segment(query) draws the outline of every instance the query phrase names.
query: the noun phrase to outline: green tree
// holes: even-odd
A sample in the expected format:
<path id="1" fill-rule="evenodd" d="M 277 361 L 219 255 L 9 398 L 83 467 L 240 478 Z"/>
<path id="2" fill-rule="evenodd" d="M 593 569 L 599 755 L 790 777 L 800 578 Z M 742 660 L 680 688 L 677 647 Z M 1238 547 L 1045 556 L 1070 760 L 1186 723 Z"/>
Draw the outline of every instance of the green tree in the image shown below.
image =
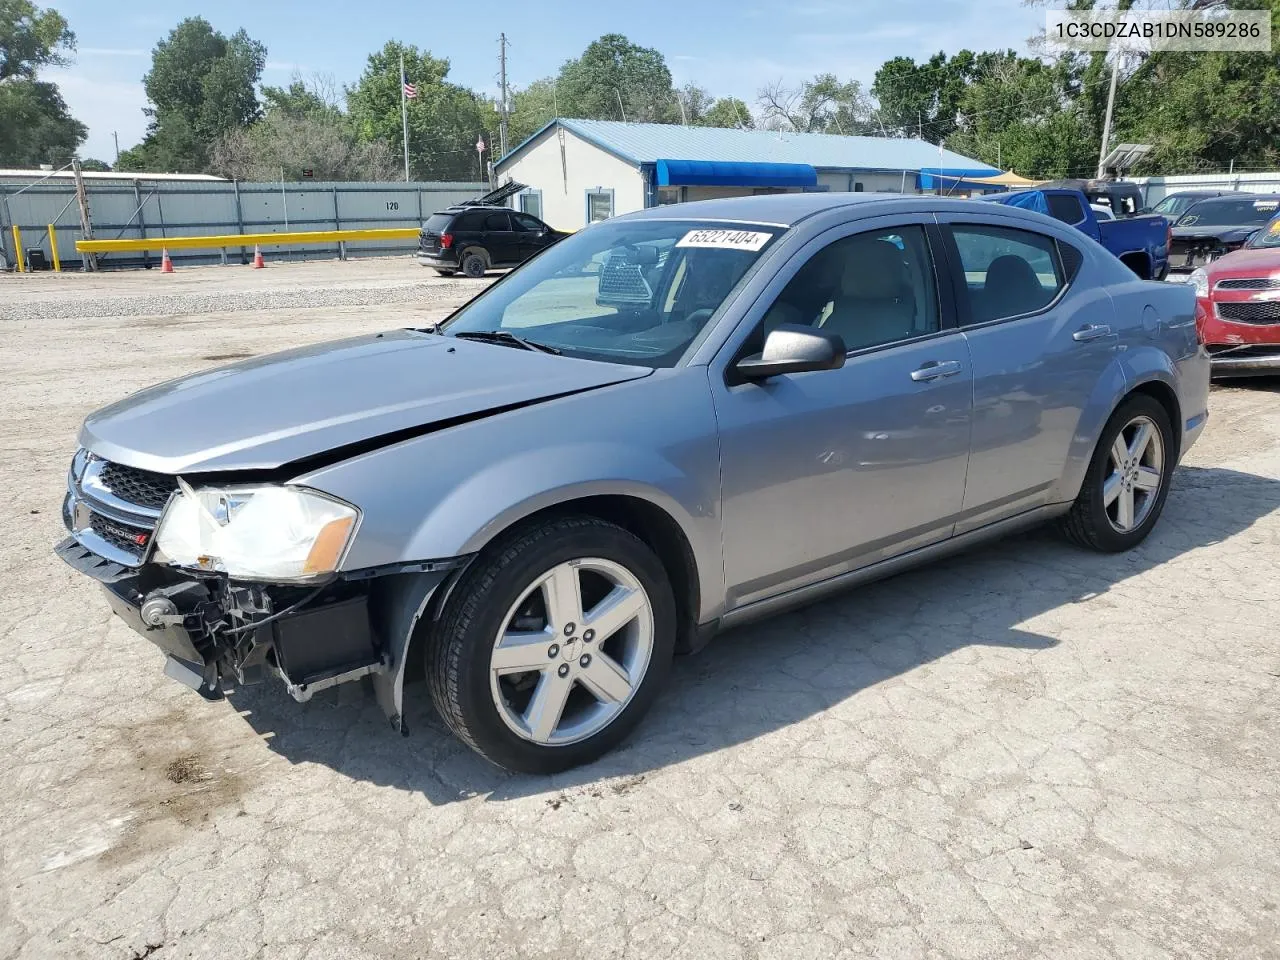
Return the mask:
<path id="1" fill-rule="evenodd" d="M 555 78 L 548 77 L 533 82 L 528 87 L 515 91 L 511 103 L 508 124 L 508 142 L 511 149 L 517 146 L 556 116 L 557 91 Z"/>
<path id="2" fill-rule="evenodd" d="M 82 170 L 90 172 L 111 172 L 111 166 L 104 161 L 94 158 L 88 158 L 81 161 L 81 166 Z"/>
<path id="3" fill-rule="evenodd" d="M 56 85 L 38 80 L 41 67 L 67 65 L 76 38 L 64 18 L 54 10 L 42 10 L 27 0 L 0 0 L 0 165 L 28 166 L 46 162 L 59 163 L 68 161 L 88 133 L 85 125 L 71 117 Z"/>
<path id="4" fill-rule="evenodd" d="M 976 55 L 966 49 L 951 57 L 940 52 L 918 66 L 912 58 L 897 57 L 885 62 L 876 73 L 871 90 L 878 102 L 879 118 L 887 131 L 897 136 L 918 136 L 931 143 L 941 143 L 956 130 L 960 106 L 968 84 L 974 79 Z"/>
<path id="5" fill-rule="evenodd" d="M 864 135 L 879 131 L 873 106 L 857 81 L 841 82 L 833 73 L 819 75 L 793 88 L 778 81 L 759 90 L 758 101 L 766 128 L 845 135 Z"/>
<path id="6" fill-rule="evenodd" d="M 698 121 L 701 126 L 744 129 L 754 129 L 754 119 L 745 102 L 735 97 L 725 97 L 716 100 Z"/>
<path id="7" fill-rule="evenodd" d="M 369 57 L 360 81 L 346 90 L 348 108 L 359 138 L 365 142 L 379 140 L 387 144 L 394 155 L 400 156 L 402 139 L 400 57 L 403 53 L 407 80 L 416 85 L 418 95 L 407 104 L 411 176 L 423 180 L 474 180 L 482 174 L 474 143 L 483 134 L 488 144 L 492 110 L 486 115 L 483 102 L 474 92 L 446 80 L 450 63 L 412 45 L 391 41 Z"/>
<path id="8" fill-rule="evenodd" d="M 568 61 L 561 67 L 557 80 L 557 90 L 561 115 L 574 118 L 624 120 L 634 122 L 679 122 L 679 110 L 669 70 L 661 53 L 655 49 L 638 46 L 619 34 L 606 34 L 590 44 L 579 58 Z"/>
<path id="9" fill-rule="evenodd" d="M 267 48 L 240 30 L 228 38 L 199 16 L 183 20 L 152 52 L 152 69 L 143 77 L 152 121 L 143 143 L 121 155 L 117 168 L 192 172 L 203 171 L 208 167 L 210 145 L 228 132 L 249 125 L 261 115 L 256 90 L 265 62 Z"/>

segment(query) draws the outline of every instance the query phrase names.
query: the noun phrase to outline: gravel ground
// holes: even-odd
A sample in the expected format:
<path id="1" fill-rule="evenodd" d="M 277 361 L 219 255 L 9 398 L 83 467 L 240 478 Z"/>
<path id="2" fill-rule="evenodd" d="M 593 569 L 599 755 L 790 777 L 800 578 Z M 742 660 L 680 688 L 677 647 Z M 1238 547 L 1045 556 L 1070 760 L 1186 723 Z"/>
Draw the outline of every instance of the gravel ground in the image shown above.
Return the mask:
<path id="1" fill-rule="evenodd" d="M 722 637 L 700 655 L 679 660 L 670 688 L 625 747 L 591 767 L 551 779 L 504 775 L 453 742 L 431 714 L 421 685 L 409 689 L 411 738 L 393 736 L 373 702 L 349 686 L 298 706 L 275 684 L 249 689 L 229 703 L 207 704 L 160 674 L 160 656 L 111 615 L 95 587 L 53 558 L 63 477 L 79 420 L 91 409 L 147 384 L 236 356 L 440 317 L 477 284 L 426 281 L 404 260 L 88 277 L 0 278 L 0 299 L 19 319 L 0 320 L 0 512 L 8 535 L 0 544 L 0 747 L 9 762 L 0 789 L 0 957 L 106 960 L 393 958 L 882 958 L 1077 960 L 1255 960 L 1280 956 L 1280 479 L 1280 391 L 1261 384 L 1215 390 L 1207 433 L 1179 471 L 1160 527 L 1141 549 L 1122 556 L 1092 556 L 1035 532 Z M 230 311 L 230 297 L 319 294 L 331 305 Z M 340 302 L 355 291 L 407 287 L 421 294 L 377 309 Z M 101 315 L 102 302 L 154 292 L 149 315 Z M 84 299 L 94 313 L 34 320 L 36 306 Z M 167 313 L 175 295 L 218 307 L 211 313 Z"/>

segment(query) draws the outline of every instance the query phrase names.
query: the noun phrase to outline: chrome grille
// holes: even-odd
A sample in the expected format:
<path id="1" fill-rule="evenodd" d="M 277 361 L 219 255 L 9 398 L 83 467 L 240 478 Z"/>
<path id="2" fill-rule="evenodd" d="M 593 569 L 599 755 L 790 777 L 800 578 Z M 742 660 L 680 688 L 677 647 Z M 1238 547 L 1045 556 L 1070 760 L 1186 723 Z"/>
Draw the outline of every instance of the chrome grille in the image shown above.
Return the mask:
<path id="1" fill-rule="evenodd" d="M 98 513 L 91 513 L 89 520 L 90 529 L 99 537 L 115 548 L 124 552 L 140 560 L 151 537 L 151 530 L 120 523 Z"/>
<path id="2" fill-rule="evenodd" d="M 177 489 L 177 478 L 105 461 L 99 475 L 101 483 L 121 500 L 155 510 L 163 509 L 173 491 Z"/>
<path id="3" fill-rule="evenodd" d="M 1218 316 L 1224 320 L 1235 322 L 1260 325 L 1280 324 L 1280 300 L 1265 301 L 1256 299 L 1255 301 L 1221 302 L 1216 304 Z"/>
<path id="4" fill-rule="evenodd" d="M 1231 278 L 1218 281 L 1215 285 L 1215 289 L 1234 289 L 1261 290 L 1280 289 L 1280 276 L 1274 277 L 1240 278 Z"/>

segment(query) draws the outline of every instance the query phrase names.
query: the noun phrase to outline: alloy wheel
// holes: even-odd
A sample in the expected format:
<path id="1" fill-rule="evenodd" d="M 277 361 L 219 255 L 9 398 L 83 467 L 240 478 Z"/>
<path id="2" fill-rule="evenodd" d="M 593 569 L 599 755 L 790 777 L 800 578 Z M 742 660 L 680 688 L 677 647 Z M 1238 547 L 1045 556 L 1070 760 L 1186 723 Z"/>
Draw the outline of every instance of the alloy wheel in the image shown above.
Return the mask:
<path id="1" fill-rule="evenodd" d="M 534 580 L 506 613 L 490 659 L 490 686 L 494 703 L 505 724 L 522 739 L 546 746 L 568 745 L 595 735 L 616 719 L 633 697 L 648 669 L 654 647 L 654 616 L 652 604 L 639 580 L 621 564 L 601 558 L 585 558 L 558 564 Z"/>
<path id="2" fill-rule="evenodd" d="M 1109 452 L 1107 472 L 1103 484 L 1103 502 L 1107 517 L 1113 528 L 1120 533 L 1128 533 L 1144 523 L 1156 504 L 1164 478 L 1165 464 L 1163 440 L 1159 429 L 1152 419 L 1144 415 L 1136 417 L 1117 433 Z"/>

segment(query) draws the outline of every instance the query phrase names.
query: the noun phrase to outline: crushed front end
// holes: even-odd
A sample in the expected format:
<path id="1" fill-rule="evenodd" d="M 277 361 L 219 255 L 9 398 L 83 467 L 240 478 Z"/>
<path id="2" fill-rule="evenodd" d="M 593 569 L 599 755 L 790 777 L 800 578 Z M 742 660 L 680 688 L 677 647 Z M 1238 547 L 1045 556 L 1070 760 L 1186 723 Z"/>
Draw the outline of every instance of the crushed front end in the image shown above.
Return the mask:
<path id="1" fill-rule="evenodd" d="M 258 682 L 268 674 L 276 674 L 299 702 L 330 686 L 372 674 L 380 701 L 395 725 L 401 727 L 401 692 L 409 637 L 435 587 L 462 564 L 457 561 L 422 562 L 389 569 L 328 572 L 299 581 L 275 582 L 263 578 L 241 579 L 225 571 L 192 569 L 164 561 L 157 548 L 161 521 L 173 501 L 194 492 L 178 478 L 103 460 L 82 449 L 72 462 L 62 516 L 70 536 L 54 549 L 69 565 L 100 582 L 113 611 L 166 655 L 165 673 L 211 700 L 222 699 L 227 689 Z"/>

